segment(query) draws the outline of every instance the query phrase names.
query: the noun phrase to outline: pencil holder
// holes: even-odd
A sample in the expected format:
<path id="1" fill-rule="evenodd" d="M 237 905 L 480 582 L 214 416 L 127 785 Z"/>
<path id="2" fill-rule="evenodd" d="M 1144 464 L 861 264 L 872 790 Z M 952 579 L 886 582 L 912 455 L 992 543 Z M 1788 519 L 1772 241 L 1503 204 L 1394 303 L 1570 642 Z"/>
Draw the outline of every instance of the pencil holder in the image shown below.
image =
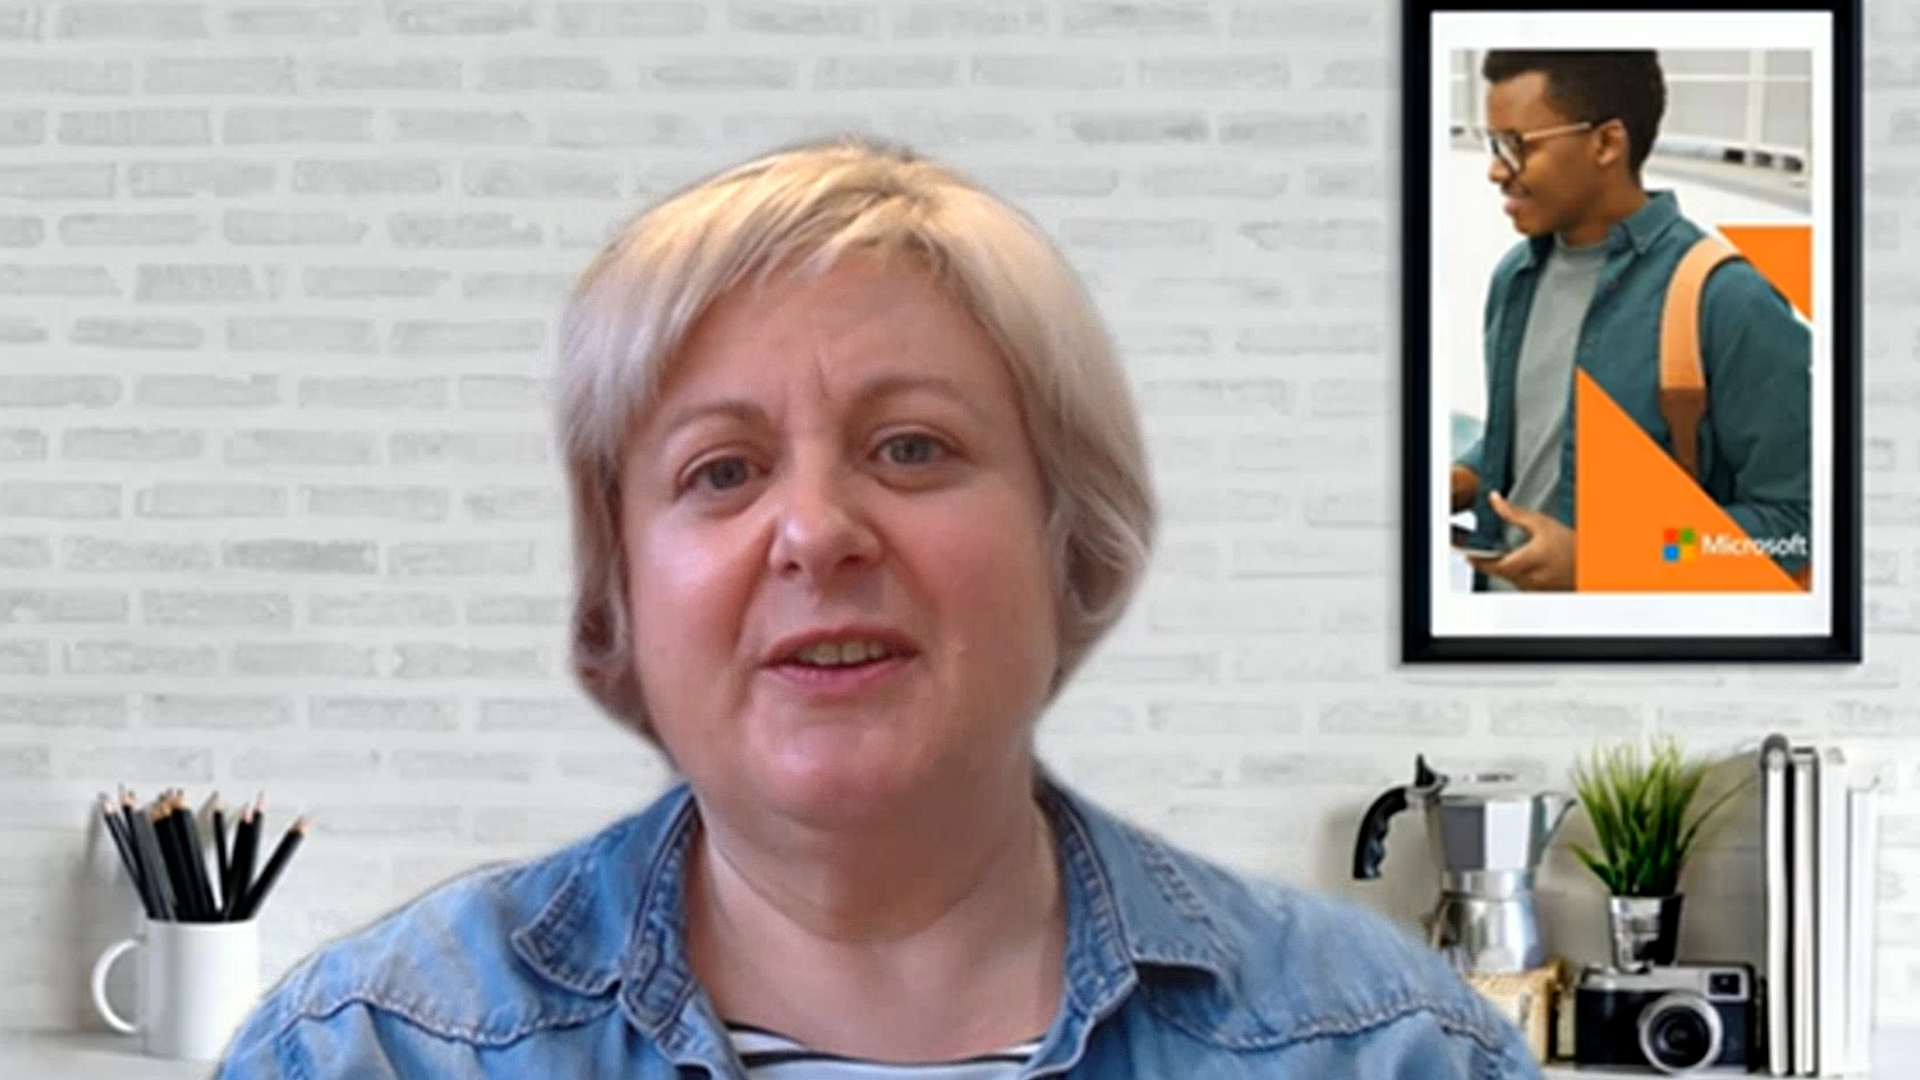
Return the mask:
<path id="1" fill-rule="evenodd" d="M 183 922 L 147 920 L 137 934 L 109 946 L 97 959 L 91 977 L 92 1000 L 104 1021 L 120 1033 L 140 1036 L 143 1052 L 150 1057 L 184 1060 L 216 1061 L 257 1000 L 260 991 L 258 923 L 253 919 L 237 922 Z M 122 1017 L 106 998 L 106 982 L 112 965 L 125 953 L 138 950 L 136 1006 L 132 1020 Z"/>

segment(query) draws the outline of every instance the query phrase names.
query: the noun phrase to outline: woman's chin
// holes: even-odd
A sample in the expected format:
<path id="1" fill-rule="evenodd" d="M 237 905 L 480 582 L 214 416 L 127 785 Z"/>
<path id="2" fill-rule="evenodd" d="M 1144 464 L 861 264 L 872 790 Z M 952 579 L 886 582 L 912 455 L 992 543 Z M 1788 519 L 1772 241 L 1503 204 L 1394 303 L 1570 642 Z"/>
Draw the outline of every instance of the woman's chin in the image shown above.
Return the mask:
<path id="1" fill-rule="evenodd" d="M 800 739 L 768 757 L 752 773 L 752 781 L 764 802 L 791 818 L 824 827 L 853 827 L 876 820 L 898 819 L 901 806 L 913 798 L 916 791 L 924 791 L 927 778 L 912 766 L 913 756 L 892 747 L 877 746 L 871 738 L 863 743 L 815 736 Z"/>

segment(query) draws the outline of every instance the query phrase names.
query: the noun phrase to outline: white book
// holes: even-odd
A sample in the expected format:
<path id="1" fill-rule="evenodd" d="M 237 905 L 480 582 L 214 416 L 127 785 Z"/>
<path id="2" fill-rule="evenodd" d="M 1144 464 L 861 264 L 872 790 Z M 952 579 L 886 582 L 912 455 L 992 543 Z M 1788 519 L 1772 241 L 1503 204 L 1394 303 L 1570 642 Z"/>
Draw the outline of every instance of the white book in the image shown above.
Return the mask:
<path id="1" fill-rule="evenodd" d="M 1791 809 L 1789 830 L 1792 838 L 1791 910 L 1792 942 L 1791 975 L 1791 1038 L 1795 1075 L 1819 1076 L 1817 1036 L 1817 961 L 1816 940 L 1818 890 L 1816 886 L 1817 862 L 1817 813 L 1816 804 L 1818 757 L 1812 748 L 1796 747 L 1792 751 Z"/>
<path id="2" fill-rule="evenodd" d="M 1760 755 L 1760 771 L 1766 946 L 1764 965 L 1766 1072 L 1775 1078 L 1794 1075 L 1792 1048 L 1791 911 L 1790 748 L 1786 737 L 1775 733 L 1764 741 Z"/>
<path id="3" fill-rule="evenodd" d="M 1818 979 L 1816 1003 L 1819 1076 L 1836 1077 L 1847 1075 L 1851 1065 L 1846 1050 L 1848 1003 L 1848 925 L 1851 908 L 1848 895 L 1848 764 L 1843 750 L 1829 747 L 1820 753 L 1817 774 L 1817 878 L 1818 882 L 1816 960 Z"/>
<path id="4" fill-rule="evenodd" d="M 1848 931 L 1849 976 L 1848 1063 L 1855 1075 L 1867 1076 L 1871 1067 L 1869 1054 L 1873 1029 L 1874 977 L 1873 950 L 1874 946 L 1877 857 L 1877 790 L 1872 786 L 1850 790 L 1848 799 L 1850 913 Z"/>

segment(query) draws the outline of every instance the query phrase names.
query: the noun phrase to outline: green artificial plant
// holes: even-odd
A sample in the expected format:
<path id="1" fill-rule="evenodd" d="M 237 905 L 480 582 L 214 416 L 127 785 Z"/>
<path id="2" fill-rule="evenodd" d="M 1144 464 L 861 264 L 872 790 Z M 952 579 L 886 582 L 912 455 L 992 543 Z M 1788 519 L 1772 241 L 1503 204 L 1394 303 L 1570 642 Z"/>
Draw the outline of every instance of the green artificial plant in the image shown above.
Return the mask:
<path id="1" fill-rule="evenodd" d="M 1684 759 L 1675 740 L 1663 738 L 1644 757 L 1637 742 L 1594 749 L 1587 764 L 1574 766 L 1573 777 L 1577 795 L 1593 826 L 1601 851 L 1598 856 L 1576 843 L 1569 847 L 1616 897 L 1661 897 L 1677 895 L 1680 875 L 1696 837 L 1708 818 L 1744 787 L 1744 783 L 1720 794 L 1689 822 L 1686 818 L 1711 766 L 1705 761 Z"/>

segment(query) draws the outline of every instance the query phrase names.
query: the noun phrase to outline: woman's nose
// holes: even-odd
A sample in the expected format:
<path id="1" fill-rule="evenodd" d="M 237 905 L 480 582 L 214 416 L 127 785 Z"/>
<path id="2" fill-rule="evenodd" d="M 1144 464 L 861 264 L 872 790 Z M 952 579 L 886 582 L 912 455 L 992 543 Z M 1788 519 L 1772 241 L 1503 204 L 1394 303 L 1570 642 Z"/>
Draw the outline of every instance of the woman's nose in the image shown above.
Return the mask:
<path id="1" fill-rule="evenodd" d="M 779 574 L 824 579 L 845 565 L 873 562 L 879 554 L 879 540 L 858 497 L 859 477 L 841 463 L 796 461 L 777 485 L 776 520 L 769 552 L 770 569 Z"/>

